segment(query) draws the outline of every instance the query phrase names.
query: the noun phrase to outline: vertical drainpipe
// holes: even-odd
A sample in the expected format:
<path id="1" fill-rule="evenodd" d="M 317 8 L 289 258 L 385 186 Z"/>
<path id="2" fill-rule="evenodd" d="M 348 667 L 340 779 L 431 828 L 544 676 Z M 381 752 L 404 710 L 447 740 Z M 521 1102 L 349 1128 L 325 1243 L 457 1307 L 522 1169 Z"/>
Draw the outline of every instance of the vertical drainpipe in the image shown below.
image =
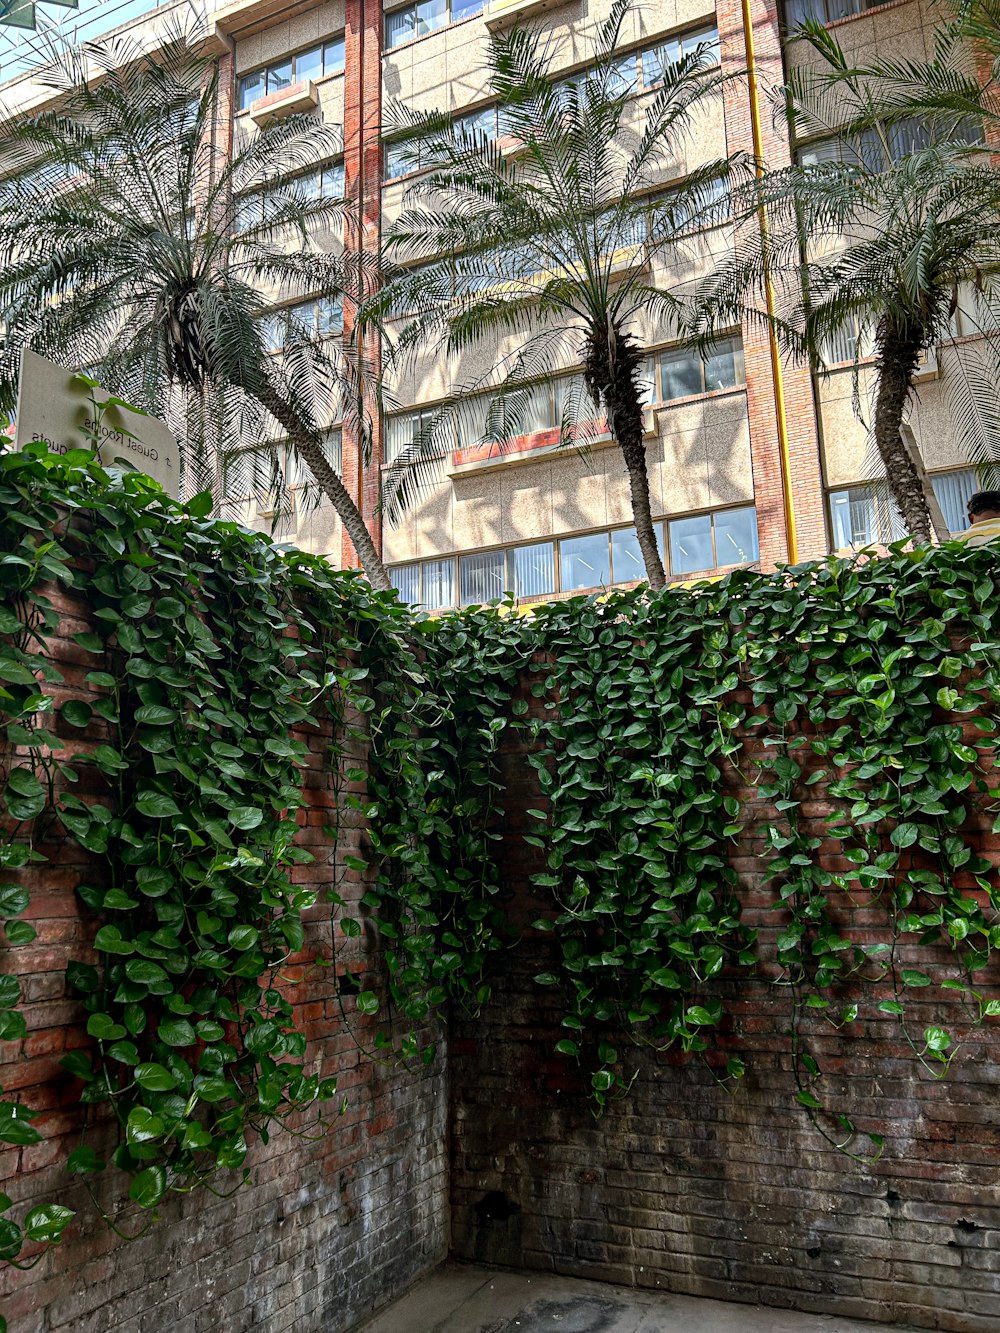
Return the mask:
<path id="1" fill-rule="evenodd" d="M 381 36 L 381 0 L 347 0 L 348 62 L 345 71 L 345 161 L 353 161 L 355 173 L 351 187 L 351 210 L 347 217 L 344 254 L 348 265 L 356 258 L 355 269 L 360 283 L 365 252 L 375 253 L 378 249 L 380 196 L 378 136 L 381 122 Z M 356 502 L 377 549 L 381 553 L 381 520 L 378 512 L 381 445 L 381 428 L 376 409 L 372 414 L 372 457 L 367 470 L 361 455 L 360 438 L 352 443 L 357 446 L 357 456 L 345 452 L 344 482 Z M 368 333 L 365 348 L 357 348 L 359 360 L 364 350 L 376 363 L 380 352 L 377 334 Z M 344 340 L 356 333 L 356 322 L 349 303 L 345 302 Z M 343 559 L 349 564 L 354 562 L 353 548 L 346 537 L 342 539 Z M 372 407 L 370 392 L 363 406 Z M 350 119 L 357 115 L 357 125 Z"/>
<path id="2" fill-rule="evenodd" d="M 363 268 L 362 257 L 367 243 L 366 224 L 366 194 L 368 185 L 365 160 L 367 101 L 365 72 L 367 27 L 371 0 L 359 0 L 358 8 L 359 14 L 359 68 L 357 74 L 359 89 L 358 142 L 358 169 L 356 234 L 358 251 L 358 276 L 359 294 L 361 289 Z M 365 512 L 365 469 L 359 431 L 359 447 L 357 453 L 357 505 L 363 519 Z M 362 366 L 364 352 L 363 333 L 356 331 L 358 364 Z"/>
<path id="3" fill-rule="evenodd" d="M 788 558 L 790 564 L 798 563 L 798 541 L 793 499 L 788 427 L 781 359 L 773 323 L 769 323 L 768 333 L 772 380 L 774 392 Z M 760 100 L 750 0 L 741 0 L 748 82 L 753 146 L 757 178 L 761 179 L 764 174 Z M 762 204 L 758 210 L 758 218 L 765 256 L 769 253 L 769 228 L 766 209 Z M 774 288 L 768 269 L 765 279 L 766 308 L 770 321 L 774 318 L 776 311 Z"/>

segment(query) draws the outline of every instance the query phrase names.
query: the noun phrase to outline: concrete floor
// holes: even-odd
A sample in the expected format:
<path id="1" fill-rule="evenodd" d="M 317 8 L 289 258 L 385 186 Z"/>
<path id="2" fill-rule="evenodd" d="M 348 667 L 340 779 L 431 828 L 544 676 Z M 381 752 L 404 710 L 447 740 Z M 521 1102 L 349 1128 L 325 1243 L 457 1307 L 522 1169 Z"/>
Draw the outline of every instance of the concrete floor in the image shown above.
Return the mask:
<path id="1" fill-rule="evenodd" d="M 356 1329 L 354 1333 L 873 1333 L 883 1325 L 830 1315 L 815 1315 L 648 1291 L 538 1273 L 509 1272 L 467 1264 L 447 1263 L 410 1289 L 399 1300 Z M 893 1333 L 909 1333 L 897 1324 Z"/>

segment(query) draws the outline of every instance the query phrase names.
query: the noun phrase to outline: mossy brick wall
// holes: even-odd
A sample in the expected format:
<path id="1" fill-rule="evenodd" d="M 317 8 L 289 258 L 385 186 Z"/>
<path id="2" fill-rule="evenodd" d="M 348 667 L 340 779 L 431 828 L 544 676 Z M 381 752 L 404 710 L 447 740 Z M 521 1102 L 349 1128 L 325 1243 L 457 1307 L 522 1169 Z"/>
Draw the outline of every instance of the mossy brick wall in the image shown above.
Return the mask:
<path id="1" fill-rule="evenodd" d="M 809 1043 L 824 1072 L 818 1086 L 829 1110 L 848 1114 L 860 1129 L 885 1134 L 885 1151 L 873 1165 L 854 1162 L 823 1139 L 797 1102 L 790 1049 L 788 990 L 766 978 L 721 981 L 732 1018 L 715 1046 L 721 1059 L 736 1051 L 747 1059 L 746 1077 L 724 1087 L 699 1058 L 642 1052 L 617 1042 L 623 1062 L 638 1073 L 630 1094 L 593 1118 L 586 1076 L 551 1050 L 564 1033 L 558 996 L 531 979 L 553 967 L 552 936 L 531 931 L 531 923 L 552 909 L 530 886 L 531 876 L 545 869 L 544 853 L 522 841 L 535 822 L 525 812 L 545 805 L 526 757 L 524 732 L 509 738 L 503 758 L 504 838 L 500 850 L 510 915 L 523 933 L 520 947 L 504 955 L 492 1003 L 480 1020 L 455 1023 L 450 1046 L 452 1097 L 452 1244 L 458 1256 L 684 1293 L 968 1333 L 995 1333 L 1000 1326 L 1000 1059 L 995 1021 L 974 1029 L 943 991 L 908 994 L 908 1022 L 915 1034 L 936 1023 L 964 1037 L 947 1077 L 937 1081 L 920 1065 L 892 1015 L 868 1015 L 839 1032 L 820 1015 L 805 1022 Z M 730 789 L 745 804 L 746 830 L 731 852 L 747 924 L 760 928 L 760 958 L 775 958 L 774 936 L 788 921 L 763 881 L 763 832 L 776 810 L 730 770 Z M 858 940 L 884 938 L 884 914 L 843 901 L 844 933 Z M 985 811 L 972 814 L 962 834 L 996 865 L 1000 842 Z M 829 804 L 818 785 L 800 811 L 805 831 L 823 837 Z M 842 845 L 828 838 L 820 852 L 834 858 Z M 933 967 L 924 948 L 914 966 Z"/>
<path id="2" fill-rule="evenodd" d="M 108 1228 L 63 1165 L 79 1139 L 79 1085 L 58 1064 L 65 1051 L 88 1045 L 83 1010 L 66 989 L 64 970 L 69 959 L 94 960 L 87 945 L 98 925 L 73 892 L 79 882 L 100 882 L 101 866 L 54 825 L 42 847 L 47 861 L 19 872 L 32 895 L 27 917 L 39 932 L 34 943 L 7 950 L 3 968 L 21 976 L 29 1036 L 0 1047 L 0 1080 L 6 1092 L 39 1112 L 40 1143 L 0 1151 L 0 1187 L 19 1204 L 52 1199 L 78 1211 L 61 1245 L 50 1249 L 28 1273 L 5 1266 L 0 1277 L 0 1306 L 13 1333 L 193 1333 L 248 1330 L 338 1333 L 393 1296 L 443 1255 L 447 1232 L 446 1106 L 443 1061 L 422 1076 L 394 1071 L 363 1056 L 342 1015 L 333 974 L 305 966 L 311 958 L 332 954 L 330 908 L 321 904 L 308 913 L 304 950 L 285 972 L 299 982 L 291 991 L 323 1076 L 335 1075 L 348 1106 L 338 1118 L 337 1103 L 328 1104 L 329 1130 L 318 1137 L 296 1137 L 279 1126 L 267 1146 L 255 1139 L 248 1159 L 253 1181 L 225 1199 L 204 1191 L 164 1199 L 159 1223 L 130 1243 Z M 343 866 L 343 857 L 359 849 L 361 830 L 343 825 L 335 848 L 330 832 L 335 786 L 328 762 L 331 736 L 321 729 L 302 734 L 309 751 L 303 778 L 309 801 L 300 837 L 316 859 L 294 872 L 323 889 L 334 884 L 350 905 L 366 890 L 358 873 Z M 86 607 L 53 588 L 44 590 L 63 613 L 50 653 L 74 698 L 87 698 L 86 671 L 94 664 L 71 637 L 92 628 Z M 362 985 L 378 987 L 378 969 L 368 941 L 363 937 L 338 945 L 338 972 L 348 968 Z M 69 750 L 98 743 L 94 724 L 86 731 L 60 730 Z M 118 1220 L 126 1232 L 140 1228 L 143 1216 L 135 1208 Z M 364 762 L 356 742 L 347 741 L 342 765 Z"/>

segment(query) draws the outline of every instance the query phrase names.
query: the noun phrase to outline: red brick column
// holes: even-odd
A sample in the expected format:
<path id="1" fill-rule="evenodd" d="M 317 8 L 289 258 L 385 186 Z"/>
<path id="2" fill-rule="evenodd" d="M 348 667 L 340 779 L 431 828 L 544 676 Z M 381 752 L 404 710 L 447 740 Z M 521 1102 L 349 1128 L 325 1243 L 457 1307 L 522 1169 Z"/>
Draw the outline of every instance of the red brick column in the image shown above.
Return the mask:
<path id="1" fill-rule="evenodd" d="M 792 493 L 787 497 L 795 519 L 799 560 L 822 555 L 828 548 L 817 420 L 811 378 L 807 366 L 779 364 L 775 373 L 769 337 L 761 328 L 745 321 L 743 332 L 752 463 L 763 569 L 789 558 L 776 381 L 777 377 L 783 388 Z M 777 0 L 749 0 L 760 112 L 761 148 L 766 167 L 782 167 L 791 162 L 789 137 L 783 127 L 774 125 L 767 94 L 784 80 Z M 754 152 L 751 91 L 745 76 L 730 84 L 724 97 L 728 151 Z M 723 68 L 734 73 L 747 70 L 748 54 L 741 0 L 719 0 L 717 10 Z"/>
<path id="2" fill-rule="evenodd" d="M 380 248 L 382 157 L 380 138 L 382 111 L 382 74 L 381 63 L 383 24 L 382 6 L 375 0 L 346 0 L 344 141 L 345 145 L 345 190 L 353 206 L 345 234 L 345 249 L 350 253 L 377 257 Z M 373 434 L 371 457 L 366 465 L 357 428 L 345 420 L 342 439 L 344 483 L 360 509 L 377 549 L 381 554 L 382 530 L 381 516 L 377 511 L 380 500 L 380 466 L 383 458 L 382 421 L 369 394 L 368 409 L 371 414 Z M 378 339 L 367 335 L 362 352 L 364 362 L 376 369 L 381 354 Z M 358 567 L 360 561 L 346 532 L 342 539 L 342 562 L 345 567 Z M 345 303 L 345 339 L 351 338 L 355 327 L 355 313 L 350 302 Z"/>

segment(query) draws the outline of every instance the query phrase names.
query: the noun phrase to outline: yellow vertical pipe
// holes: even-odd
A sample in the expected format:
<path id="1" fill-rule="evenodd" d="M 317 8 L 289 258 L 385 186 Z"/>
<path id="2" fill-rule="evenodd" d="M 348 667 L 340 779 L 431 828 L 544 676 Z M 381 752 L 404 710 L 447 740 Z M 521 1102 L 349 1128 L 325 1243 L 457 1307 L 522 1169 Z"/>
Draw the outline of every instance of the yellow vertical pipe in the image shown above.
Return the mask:
<path id="1" fill-rule="evenodd" d="M 798 539 L 792 492 L 791 465 L 786 407 L 781 359 L 774 327 L 772 322 L 768 331 L 772 378 L 774 391 L 788 557 L 789 563 L 794 564 L 798 562 Z M 762 178 L 764 161 L 760 101 L 750 0 L 741 0 L 748 82 L 753 148 L 758 179 Z M 768 316 L 773 321 L 775 314 L 775 297 L 769 271 L 765 275 L 765 297 Z M 762 205 L 757 213 L 766 256 L 768 251 L 769 231 L 766 210 Z"/>

